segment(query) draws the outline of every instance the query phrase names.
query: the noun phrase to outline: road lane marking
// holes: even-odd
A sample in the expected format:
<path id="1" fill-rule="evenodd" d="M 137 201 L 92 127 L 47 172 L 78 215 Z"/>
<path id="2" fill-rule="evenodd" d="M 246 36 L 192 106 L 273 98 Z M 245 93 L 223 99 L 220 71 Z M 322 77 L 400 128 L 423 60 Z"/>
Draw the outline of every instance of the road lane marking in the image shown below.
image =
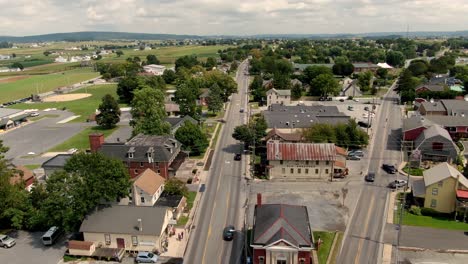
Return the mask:
<path id="1" fill-rule="evenodd" d="M 361 234 L 362 237 L 366 234 L 368 229 L 368 225 L 370 218 L 371 213 L 374 202 L 375 199 L 371 199 L 369 207 L 364 225 L 364 230 Z M 360 241 L 358 247 L 356 256 L 354 262 L 355 264 L 359 263 L 362 249 L 363 243 L 365 239 L 365 238 L 360 238 Z"/>

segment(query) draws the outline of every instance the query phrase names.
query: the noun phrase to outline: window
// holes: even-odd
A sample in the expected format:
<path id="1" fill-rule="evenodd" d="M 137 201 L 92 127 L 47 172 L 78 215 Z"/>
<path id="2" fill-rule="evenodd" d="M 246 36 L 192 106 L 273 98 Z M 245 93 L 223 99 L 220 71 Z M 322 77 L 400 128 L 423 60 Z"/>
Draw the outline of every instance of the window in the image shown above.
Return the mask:
<path id="1" fill-rule="evenodd" d="M 277 260 L 277 262 L 275 263 L 280 264 L 287 264 L 287 261 L 285 260 Z"/>
<path id="2" fill-rule="evenodd" d="M 280 165 L 283 165 L 283 160 L 280 160 Z"/>
<path id="3" fill-rule="evenodd" d="M 301 174 L 301 170 L 302 169 L 298 168 L 297 173 L 300 174 Z"/>
<path id="4" fill-rule="evenodd" d="M 443 181 L 439 181 L 438 183 L 438 187 L 442 187 L 443 185 Z"/>
<path id="5" fill-rule="evenodd" d="M 306 161 L 306 165 L 309 165 L 309 161 Z"/>
<path id="6" fill-rule="evenodd" d="M 129 154 L 128 152 L 128 157 L 131 158 L 135 157 L 134 156 L 133 154 L 135 153 L 131 152 Z"/>
<path id="7" fill-rule="evenodd" d="M 138 246 L 138 240 L 137 236 L 132 236 L 132 245 L 134 246 Z"/>
<path id="8" fill-rule="evenodd" d="M 111 239 L 110 234 L 106 234 L 104 235 L 105 237 L 105 241 L 106 245 L 110 245 L 111 243 Z"/>
<path id="9" fill-rule="evenodd" d="M 299 259 L 299 264 L 305 264 L 305 260 L 306 259 L 303 258 Z"/>
<path id="10" fill-rule="evenodd" d="M 431 208 L 435 208 L 437 205 L 437 200 L 436 199 L 432 199 L 431 202 Z"/>
<path id="11" fill-rule="evenodd" d="M 309 173 L 309 169 L 305 169 L 305 174 L 308 174 Z"/>
<path id="12" fill-rule="evenodd" d="M 328 174 L 329 173 L 329 169 L 325 169 L 325 174 Z"/>
<path id="13" fill-rule="evenodd" d="M 136 169 L 134 169 L 134 173 L 137 174 L 138 174 L 138 170 Z"/>
<path id="14" fill-rule="evenodd" d="M 326 165 L 329 165 L 329 161 L 326 161 Z"/>
<path id="15" fill-rule="evenodd" d="M 316 161 L 316 165 L 319 165 L 319 161 Z"/>
<path id="16" fill-rule="evenodd" d="M 141 203 L 145 203 L 145 197 L 141 197 Z"/>
<path id="17" fill-rule="evenodd" d="M 264 264 L 265 263 L 264 258 L 265 257 L 261 256 L 257 259 L 259 260 L 259 264 Z"/>
<path id="18" fill-rule="evenodd" d="M 319 169 L 315 169 L 315 174 L 319 174 Z"/>
<path id="19" fill-rule="evenodd" d="M 290 173 L 294 173 L 294 169 L 292 167 L 290 170 Z"/>
<path id="20" fill-rule="evenodd" d="M 140 162 L 140 167 L 143 167 L 144 165 L 144 163 L 142 162 Z"/>
<path id="21" fill-rule="evenodd" d="M 432 149 L 435 150 L 439 151 L 443 150 L 444 146 L 443 143 L 439 142 L 433 142 L 432 145 Z"/>
<path id="22" fill-rule="evenodd" d="M 282 168 L 282 174 L 286 173 L 285 172 L 285 168 Z"/>
<path id="23" fill-rule="evenodd" d="M 438 194 L 438 188 L 433 188 L 432 191 L 432 195 L 437 196 Z"/>
<path id="24" fill-rule="evenodd" d="M 157 173 L 160 174 L 160 170 L 158 168 Z"/>

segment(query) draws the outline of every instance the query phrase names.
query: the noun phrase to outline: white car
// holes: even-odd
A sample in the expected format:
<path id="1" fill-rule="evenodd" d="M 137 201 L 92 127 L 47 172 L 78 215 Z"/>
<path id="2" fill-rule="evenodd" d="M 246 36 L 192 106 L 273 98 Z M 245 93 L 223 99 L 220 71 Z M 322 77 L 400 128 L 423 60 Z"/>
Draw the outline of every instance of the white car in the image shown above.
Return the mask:
<path id="1" fill-rule="evenodd" d="M 9 248 L 13 247 L 16 243 L 16 241 L 12 238 L 6 235 L 4 235 L 0 234 L 0 247 Z"/>
<path id="2" fill-rule="evenodd" d="M 39 113 L 37 112 L 32 112 L 31 114 L 30 112 L 30 117 L 35 117 L 39 116 Z"/>

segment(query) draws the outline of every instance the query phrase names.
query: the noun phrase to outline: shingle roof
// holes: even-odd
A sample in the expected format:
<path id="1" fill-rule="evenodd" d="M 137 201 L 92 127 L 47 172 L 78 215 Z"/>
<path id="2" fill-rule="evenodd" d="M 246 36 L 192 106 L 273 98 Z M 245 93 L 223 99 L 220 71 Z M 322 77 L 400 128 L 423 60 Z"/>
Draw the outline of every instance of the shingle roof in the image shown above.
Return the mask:
<path id="1" fill-rule="evenodd" d="M 150 195 L 154 195 L 159 188 L 164 184 L 165 180 L 164 178 L 157 173 L 152 170 L 148 168 L 144 172 L 137 176 L 136 180 L 134 181 L 134 185 L 135 185 Z"/>
<path id="2" fill-rule="evenodd" d="M 431 125 L 431 126 L 424 130 L 418 137 L 415 141 L 415 148 L 417 149 L 427 140 L 434 137 L 441 137 L 452 143 L 455 146 L 450 135 L 447 130 L 442 127 L 438 125 Z"/>
<path id="3" fill-rule="evenodd" d="M 42 167 L 48 167 L 63 168 L 66 162 L 71 158 L 73 154 L 59 154 L 55 156 L 46 161 L 42 164 Z"/>
<path id="4" fill-rule="evenodd" d="M 286 141 L 288 141 L 297 142 L 302 140 L 302 135 L 299 133 L 284 133 L 275 128 L 273 128 L 273 129 L 269 131 L 265 137 L 265 141 L 266 139 L 267 141 L 273 137 L 273 136 L 277 136 L 281 138 Z"/>
<path id="5" fill-rule="evenodd" d="M 182 117 L 168 117 L 164 120 L 169 123 L 170 123 L 171 127 L 175 127 L 176 126 L 181 125 L 186 121 L 188 121 L 194 124 L 197 124 L 198 122 L 196 120 L 189 116 L 186 116 Z"/>
<path id="6" fill-rule="evenodd" d="M 267 160 L 313 160 L 332 161 L 336 160 L 336 148 L 334 144 L 328 143 L 289 143 L 271 142 L 267 142 Z"/>
<path id="7" fill-rule="evenodd" d="M 80 232 L 98 233 L 142 235 L 161 235 L 167 212 L 167 207 L 155 207 L 123 206 L 115 205 L 113 206 L 101 206 L 86 217 L 83 221 L 80 228 Z M 142 227 L 142 231 L 139 231 L 139 224 L 138 219 L 141 219 Z"/>
<path id="8" fill-rule="evenodd" d="M 432 168 L 423 172 L 424 181 L 426 187 L 431 185 L 435 183 L 448 178 L 451 177 L 455 179 L 459 178 L 460 183 L 467 188 L 468 188 L 468 179 L 467 179 L 455 168 L 450 165 L 446 162 L 443 162 Z"/>
<path id="9" fill-rule="evenodd" d="M 450 116 L 434 115 L 432 116 L 424 116 L 425 122 L 426 123 L 430 122 L 434 124 L 438 124 L 445 127 L 452 126 L 467 126 L 468 122 L 468 116 L 463 117 L 461 116 Z"/>
<path id="10" fill-rule="evenodd" d="M 448 115 L 452 115 L 461 116 L 463 115 L 468 118 L 468 101 L 460 100 L 441 100 L 441 102 L 445 107 L 447 111 Z"/>
<path id="11" fill-rule="evenodd" d="M 430 91 L 434 92 L 438 92 L 443 91 L 447 88 L 443 85 L 439 84 L 424 84 L 417 87 L 416 86 L 416 90 L 422 89 L 425 88 Z"/>
<path id="12" fill-rule="evenodd" d="M 288 90 L 278 89 L 273 88 L 269 90 L 268 89 L 267 94 L 269 94 L 275 92 L 277 94 L 281 96 L 290 96 L 291 94 L 291 90 Z"/>
<path id="13" fill-rule="evenodd" d="M 253 244 L 262 245 L 268 245 L 276 242 L 282 239 L 291 244 L 297 247 L 312 247 L 313 243 L 308 214 L 306 206 L 300 206 L 280 204 L 263 204 L 263 205 L 255 207 L 255 216 L 253 232 Z"/>
<path id="14" fill-rule="evenodd" d="M 166 207 L 175 208 L 179 205 L 181 201 L 184 197 L 181 195 L 168 195 L 164 193 L 163 194 L 163 195 L 159 197 L 154 206 Z"/>
<path id="15" fill-rule="evenodd" d="M 422 102 L 420 107 L 424 107 L 425 110 L 431 112 L 437 111 L 440 112 L 446 111 L 445 107 L 444 106 L 441 102 Z"/>
<path id="16" fill-rule="evenodd" d="M 86 250 L 90 250 L 92 246 L 95 243 L 88 241 L 83 241 L 72 240 L 68 241 L 68 247 L 69 249 Z"/>

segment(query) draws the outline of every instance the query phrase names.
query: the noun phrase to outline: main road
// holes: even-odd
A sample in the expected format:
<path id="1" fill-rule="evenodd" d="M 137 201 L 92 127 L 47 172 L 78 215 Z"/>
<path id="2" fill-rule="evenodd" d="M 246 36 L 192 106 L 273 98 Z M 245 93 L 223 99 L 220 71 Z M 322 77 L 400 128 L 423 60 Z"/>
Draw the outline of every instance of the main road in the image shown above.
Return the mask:
<path id="1" fill-rule="evenodd" d="M 242 152 L 242 144 L 232 138 L 232 134 L 235 127 L 247 123 L 247 93 L 249 78 L 243 73 L 248 69 L 247 61 L 244 61 L 239 67 L 236 78 L 238 85 L 238 93 L 232 95 L 225 119 L 225 123 L 220 133 L 219 141 L 217 142 L 209 173 L 205 183 L 206 187 L 200 202 L 200 206 L 194 220 L 194 225 L 184 258 L 184 263 L 202 264 L 223 263 L 240 263 L 243 241 L 242 227 L 243 223 L 243 209 L 245 198 L 245 181 L 244 177 L 245 161 L 234 161 L 234 154 Z M 237 231 L 233 242 L 227 242 L 222 239 L 223 228 L 229 225 L 234 225 Z M 240 112 L 241 107 L 246 111 Z"/>
<path id="2" fill-rule="evenodd" d="M 389 189 L 386 187 L 389 182 L 402 177 L 397 174 L 392 175 L 385 172 L 381 169 L 381 164 L 386 163 L 397 165 L 401 160 L 400 147 L 399 138 L 400 140 L 399 130 L 401 127 L 401 112 L 398 102 L 398 96 L 391 89 L 384 97 L 380 106 L 379 116 L 374 124 L 372 124 L 373 134 L 373 139 L 370 146 L 369 157 L 367 161 L 369 163 L 368 172 L 374 172 L 376 175 L 374 183 L 365 183 L 352 217 L 347 227 L 340 254 L 337 263 L 343 264 L 350 263 L 367 263 L 372 264 L 381 263 L 381 259 L 383 250 L 383 234 L 386 221 L 386 212 L 388 204 Z M 365 174 L 363 174 L 363 183 Z"/>

